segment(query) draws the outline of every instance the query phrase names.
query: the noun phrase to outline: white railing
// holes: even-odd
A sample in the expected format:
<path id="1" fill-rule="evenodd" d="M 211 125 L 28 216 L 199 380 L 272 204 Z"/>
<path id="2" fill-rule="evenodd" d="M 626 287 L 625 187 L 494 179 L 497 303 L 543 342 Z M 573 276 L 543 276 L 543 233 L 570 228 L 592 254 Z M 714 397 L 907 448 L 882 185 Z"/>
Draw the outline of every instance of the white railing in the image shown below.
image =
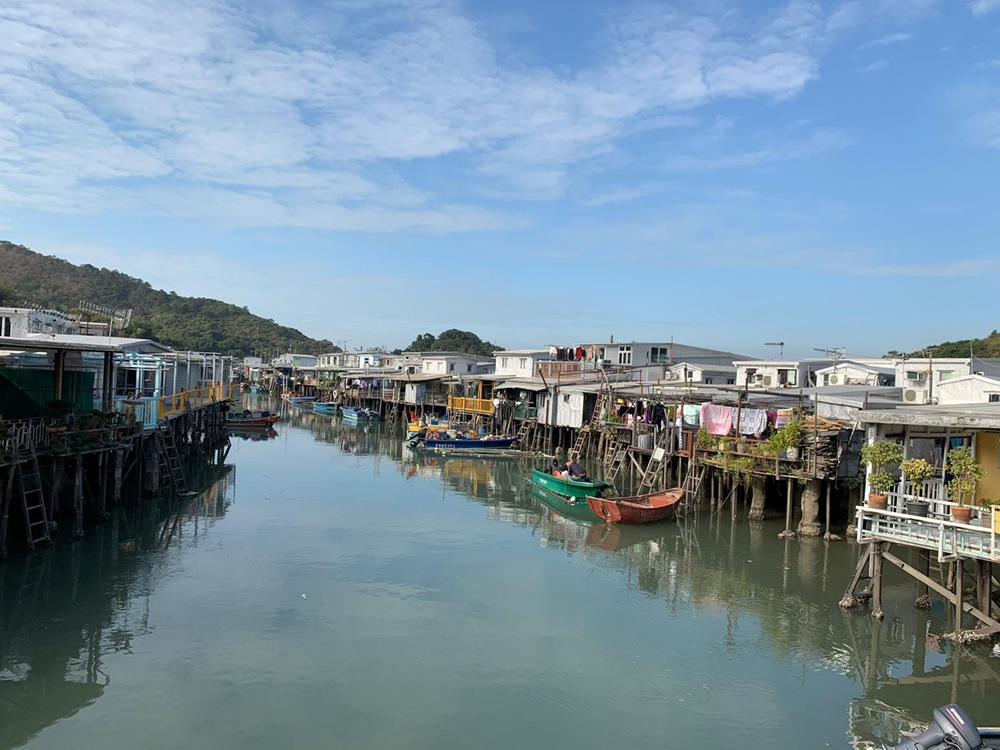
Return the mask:
<path id="1" fill-rule="evenodd" d="M 0 441 L 0 447 L 4 452 L 12 454 L 18 452 L 45 447 L 48 443 L 48 434 L 45 429 L 44 421 L 40 418 L 7 420 L 3 423 L 8 435 Z"/>
<path id="2" fill-rule="evenodd" d="M 874 541 L 890 541 L 937 551 L 939 561 L 951 556 L 971 557 L 1000 563 L 1000 538 L 990 513 L 985 509 L 979 512 L 984 521 L 984 526 L 957 523 L 942 517 L 919 517 L 889 510 L 879 510 L 864 506 L 858 506 L 856 515 L 857 539 L 859 543 Z M 954 504 L 938 500 L 949 507 Z"/>

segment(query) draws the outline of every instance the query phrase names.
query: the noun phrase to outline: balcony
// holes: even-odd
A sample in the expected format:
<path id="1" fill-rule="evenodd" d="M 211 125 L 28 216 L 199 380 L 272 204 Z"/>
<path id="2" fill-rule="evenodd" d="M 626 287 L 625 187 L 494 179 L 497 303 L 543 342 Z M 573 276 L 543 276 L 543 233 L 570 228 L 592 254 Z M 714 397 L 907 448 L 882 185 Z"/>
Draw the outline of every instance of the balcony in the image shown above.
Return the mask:
<path id="1" fill-rule="evenodd" d="M 471 413 L 481 415 L 492 416 L 494 412 L 494 406 L 491 399 L 468 398 L 461 397 L 449 396 L 447 402 L 448 412 Z"/>

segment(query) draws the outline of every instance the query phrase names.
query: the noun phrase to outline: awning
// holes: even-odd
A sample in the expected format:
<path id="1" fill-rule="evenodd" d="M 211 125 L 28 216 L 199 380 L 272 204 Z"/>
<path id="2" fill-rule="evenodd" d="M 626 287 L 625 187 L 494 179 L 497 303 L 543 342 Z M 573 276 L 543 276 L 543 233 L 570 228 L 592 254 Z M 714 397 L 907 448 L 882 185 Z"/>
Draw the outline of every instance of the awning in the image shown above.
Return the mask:
<path id="1" fill-rule="evenodd" d="M 515 379 L 500 383 L 495 386 L 495 390 L 521 390 L 537 392 L 547 390 L 546 384 L 537 381 L 519 380 Z"/>

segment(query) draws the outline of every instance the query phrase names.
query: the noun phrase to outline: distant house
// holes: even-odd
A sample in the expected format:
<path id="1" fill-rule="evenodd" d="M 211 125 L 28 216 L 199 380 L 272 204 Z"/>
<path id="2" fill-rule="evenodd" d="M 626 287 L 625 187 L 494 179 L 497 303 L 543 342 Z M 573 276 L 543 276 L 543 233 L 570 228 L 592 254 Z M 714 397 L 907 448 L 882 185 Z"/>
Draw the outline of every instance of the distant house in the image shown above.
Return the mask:
<path id="1" fill-rule="evenodd" d="M 896 377 L 896 384 L 904 388 L 903 397 L 905 402 L 911 404 L 927 404 L 938 400 L 940 386 L 953 379 L 969 375 L 1000 376 L 1000 359 L 964 358 L 922 358 L 898 360 L 895 365 Z"/>
<path id="2" fill-rule="evenodd" d="M 675 383 L 686 383 L 694 385 L 734 385 L 736 378 L 736 367 L 731 365 L 703 364 L 696 364 L 685 361 L 674 365 L 667 369 L 664 380 Z"/>
<path id="3" fill-rule="evenodd" d="M 315 368 L 318 363 L 318 357 L 312 355 L 287 353 L 279 356 L 272 360 L 272 365 L 279 368 Z"/>
<path id="4" fill-rule="evenodd" d="M 510 350 L 498 351 L 494 353 L 495 368 L 494 373 L 497 379 L 508 378 L 531 378 L 536 376 L 536 366 L 538 362 L 549 361 L 555 359 L 548 349 L 523 349 L 521 350 Z"/>
<path id="5" fill-rule="evenodd" d="M 421 356 L 421 370 L 423 374 L 449 376 L 476 375 L 487 374 L 492 371 L 493 359 L 464 353 L 448 352 L 426 353 Z"/>
<path id="6" fill-rule="evenodd" d="M 885 368 L 881 374 L 887 376 L 891 361 L 874 358 L 854 359 L 850 361 L 854 368 L 835 369 L 848 363 L 843 360 L 835 360 L 823 358 L 806 358 L 795 360 L 741 360 L 734 363 L 737 370 L 736 385 L 753 389 L 808 388 L 823 385 L 822 373 L 828 373 L 832 375 L 826 385 L 844 385 L 840 382 L 840 375 L 846 376 L 847 371 L 862 373 L 862 365 L 874 369 Z M 861 378 L 868 376 L 859 374 Z M 835 373 L 839 377 L 832 377 Z"/>
<path id="7" fill-rule="evenodd" d="M 974 374 L 957 377 L 938 383 L 935 394 L 935 402 L 940 405 L 965 405 L 989 403 L 1000 403 L 1000 378 L 995 378 Z"/>
<path id="8" fill-rule="evenodd" d="M 23 338 L 31 334 L 45 333 L 50 334 L 81 334 L 80 323 L 68 314 L 54 310 L 44 310 L 28 308 L 0 307 L 0 337 L 7 338 Z M 102 328 L 103 333 L 107 333 L 106 323 Z"/>
<path id="9" fill-rule="evenodd" d="M 885 386 L 894 386 L 896 382 L 896 373 L 894 360 L 882 360 L 877 364 L 869 362 L 849 360 L 838 360 L 834 365 L 815 370 L 816 385 L 823 386 L 858 385 Z"/>

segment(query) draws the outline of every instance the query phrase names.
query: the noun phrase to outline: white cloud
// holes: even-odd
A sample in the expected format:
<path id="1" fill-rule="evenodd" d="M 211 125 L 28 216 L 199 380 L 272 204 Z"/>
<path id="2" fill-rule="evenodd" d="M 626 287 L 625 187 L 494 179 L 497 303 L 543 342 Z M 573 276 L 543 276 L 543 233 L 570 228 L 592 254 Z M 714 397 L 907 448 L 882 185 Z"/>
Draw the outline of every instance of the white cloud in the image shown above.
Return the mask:
<path id="1" fill-rule="evenodd" d="M 906 41 L 913 39 L 913 33 L 897 32 L 885 35 L 861 45 L 860 49 L 865 49 L 873 47 L 883 46 Z"/>
<path id="2" fill-rule="evenodd" d="M 684 155 L 672 157 L 666 161 L 667 170 L 680 171 L 710 170 L 759 166 L 764 164 L 808 158 L 829 151 L 844 148 L 852 143 L 848 135 L 838 129 L 818 129 L 806 138 L 792 140 L 755 150 L 705 156 L 694 156 Z"/>
<path id="3" fill-rule="evenodd" d="M 865 73 L 869 73 L 884 69 L 889 66 L 888 60 L 880 59 L 866 66 L 859 68 L 857 72 Z"/>
<path id="4" fill-rule="evenodd" d="M 977 15 L 984 15 L 1000 8 L 1000 0 L 971 0 L 970 5 L 972 12 Z"/>
<path id="5" fill-rule="evenodd" d="M 826 32 L 818 7 L 795 0 L 767 19 L 738 22 L 727 13 L 679 13 L 660 6 L 644 6 L 621 15 L 595 64 L 575 71 L 501 63 L 478 25 L 447 0 L 366 3 L 347 1 L 320 7 L 285 5 L 248 12 L 241 4 L 219 0 L 132 1 L 7 0 L 0 13 L 0 198 L 54 211 L 98 211 L 124 205 L 154 205 L 160 213 L 197 214 L 227 222 L 373 230 L 420 227 L 444 232 L 509 225 L 510 217 L 462 204 L 472 192 L 492 190 L 531 199 L 563 195 L 574 166 L 615 151 L 617 139 L 643 129 L 690 126 L 689 110 L 725 98 L 761 97 L 778 100 L 794 96 L 816 75 Z M 470 164 L 455 192 L 462 202 L 407 185 L 397 175 L 407 164 L 458 156 Z"/>

